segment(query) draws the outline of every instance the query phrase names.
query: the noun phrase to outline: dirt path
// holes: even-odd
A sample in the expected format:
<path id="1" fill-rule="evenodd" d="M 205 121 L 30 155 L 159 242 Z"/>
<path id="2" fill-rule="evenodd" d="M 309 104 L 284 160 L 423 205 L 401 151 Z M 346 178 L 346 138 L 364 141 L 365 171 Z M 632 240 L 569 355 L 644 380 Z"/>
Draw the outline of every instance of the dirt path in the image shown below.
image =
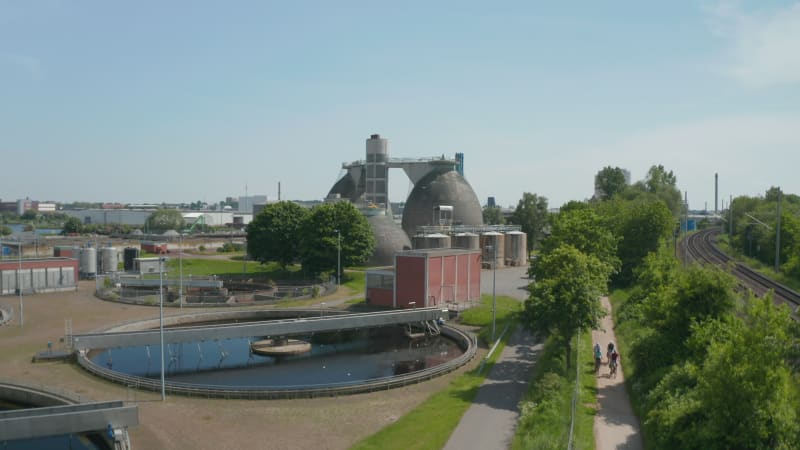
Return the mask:
<path id="1" fill-rule="evenodd" d="M 596 450 L 617 449 L 639 450 L 643 448 L 643 444 L 638 419 L 633 412 L 627 392 L 625 388 L 623 365 L 619 365 L 616 377 L 610 378 L 607 362 L 604 357 L 604 362 L 597 379 L 599 408 L 595 417 L 594 426 L 595 446 Z M 594 343 L 599 343 L 604 352 L 609 342 L 617 343 L 611 313 L 611 305 L 607 297 L 602 297 L 602 303 L 608 314 L 601 322 L 601 330 L 594 330 L 592 334 Z"/>

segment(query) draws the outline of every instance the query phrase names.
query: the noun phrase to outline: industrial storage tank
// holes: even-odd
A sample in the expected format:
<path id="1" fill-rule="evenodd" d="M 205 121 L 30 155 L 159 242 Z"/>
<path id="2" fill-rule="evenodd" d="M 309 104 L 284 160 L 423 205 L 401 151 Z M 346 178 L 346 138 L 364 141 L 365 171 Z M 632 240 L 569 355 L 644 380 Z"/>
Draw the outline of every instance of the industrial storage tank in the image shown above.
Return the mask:
<path id="1" fill-rule="evenodd" d="M 384 213 L 376 213 L 371 215 L 367 215 L 367 219 L 369 223 L 376 241 L 373 254 L 368 263 L 369 266 L 388 266 L 393 265 L 395 253 L 400 251 L 409 250 L 413 247 L 408 237 L 398 224 L 396 224 L 392 218 Z"/>
<path id="2" fill-rule="evenodd" d="M 446 248 L 450 248 L 451 239 L 450 236 L 444 234 L 434 233 L 435 234 L 419 235 L 415 236 L 413 241 L 414 249 L 427 249 Z"/>
<path id="3" fill-rule="evenodd" d="M 134 264 L 135 259 L 139 257 L 139 248 L 128 247 L 124 249 L 123 256 L 123 267 L 125 271 L 133 271 L 135 263 Z"/>
<path id="4" fill-rule="evenodd" d="M 79 271 L 82 278 L 92 278 L 96 276 L 97 272 L 97 252 L 95 248 L 89 247 L 81 249 L 79 264 Z"/>
<path id="5" fill-rule="evenodd" d="M 464 232 L 466 233 L 458 233 L 452 236 L 452 248 L 473 249 L 480 249 L 480 242 L 479 235 L 472 233 Z"/>
<path id="6" fill-rule="evenodd" d="M 417 232 L 417 227 L 433 225 L 434 208 L 444 205 L 452 206 L 452 225 L 471 225 L 478 226 L 483 225 L 482 209 L 476 194 L 464 177 L 454 170 L 434 170 L 423 177 L 417 182 L 409 195 L 403 212 L 402 223 L 403 230 L 410 236 L 414 236 Z"/>
<path id="7" fill-rule="evenodd" d="M 104 247 L 99 250 L 99 269 L 102 273 L 117 272 L 118 270 L 118 253 L 116 249 L 112 247 Z"/>
<path id="8" fill-rule="evenodd" d="M 481 238 L 482 259 L 484 268 L 491 268 L 493 259 L 496 259 L 496 267 L 504 267 L 505 237 L 502 233 L 496 232 L 488 232 L 481 234 Z"/>
<path id="9" fill-rule="evenodd" d="M 505 238 L 505 260 L 507 265 L 512 266 L 523 266 L 527 264 L 527 234 L 521 231 L 511 231 L 506 233 Z"/>

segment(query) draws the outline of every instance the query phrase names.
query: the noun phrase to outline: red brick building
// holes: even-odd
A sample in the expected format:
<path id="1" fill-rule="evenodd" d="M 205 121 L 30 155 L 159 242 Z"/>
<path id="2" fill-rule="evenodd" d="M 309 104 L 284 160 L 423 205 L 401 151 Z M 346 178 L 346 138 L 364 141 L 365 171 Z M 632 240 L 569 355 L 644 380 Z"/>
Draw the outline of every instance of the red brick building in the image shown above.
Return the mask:
<path id="1" fill-rule="evenodd" d="M 480 250 L 472 250 L 447 248 L 445 249 L 425 249 L 404 251 L 396 253 L 394 267 L 386 270 L 368 270 L 366 280 L 366 302 L 370 305 L 398 308 L 441 306 L 457 303 L 464 303 L 480 300 L 480 285 L 481 255 Z"/>

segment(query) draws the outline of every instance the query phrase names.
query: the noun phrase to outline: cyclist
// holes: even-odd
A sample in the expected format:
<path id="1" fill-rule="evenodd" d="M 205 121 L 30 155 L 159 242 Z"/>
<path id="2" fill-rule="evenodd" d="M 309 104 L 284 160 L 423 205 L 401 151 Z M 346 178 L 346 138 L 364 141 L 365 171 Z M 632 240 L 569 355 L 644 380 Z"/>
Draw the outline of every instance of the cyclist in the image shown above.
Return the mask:
<path id="1" fill-rule="evenodd" d="M 602 354 L 600 345 L 597 342 L 594 347 L 595 366 L 595 370 L 596 374 L 599 374 L 599 370 L 602 362 Z"/>
<path id="2" fill-rule="evenodd" d="M 609 377 L 615 377 L 616 375 L 618 365 L 620 360 L 619 353 L 615 350 L 613 350 L 610 356 L 609 360 L 609 364 L 610 370 Z"/>
<path id="3" fill-rule="evenodd" d="M 607 357 L 610 364 L 611 359 L 611 355 L 615 350 L 615 346 L 613 342 L 609 342 L 607 346 Z"/>

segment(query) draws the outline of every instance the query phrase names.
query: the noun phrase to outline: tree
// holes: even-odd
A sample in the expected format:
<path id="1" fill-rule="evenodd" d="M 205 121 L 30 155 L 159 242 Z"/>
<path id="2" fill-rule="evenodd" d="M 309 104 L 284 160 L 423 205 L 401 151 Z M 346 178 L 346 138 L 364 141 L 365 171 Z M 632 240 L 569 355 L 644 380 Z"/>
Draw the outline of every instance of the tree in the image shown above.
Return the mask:
<path id="1" fill-rule="evenodd" d="M 148 217 L 146 221 L 147 228 L 152 232 L 164 232 L 170 230 L 181 231 L 184 227 L 184 220 L 180 211 L 176 209 L 159 208 Z"/>
<path id="2" fill-rule="evenodd" d="M 483 220 L 485 224 L 493 225 L 504 224 L 506 222 L 502 212 L 502 208 L 496 206 L 492 207 L 488 206 L 485 206 L 482 211 L 483 215 Z"/>
<path id="3" fill-rule="evenodd" d="M 339 248 L 339 239 L 341 239 L 341 267 L 364 264 L 372 256 L 375 244 L 375 239 L 369 223 L 363 214 L 349 202 L 336 202 L 334 203 L 323 203 L 312 208 L 309 216 L 303 223 L 300 230 L 301 242 L 300 256 L 303 268 L 313 274 L 319 274 L 326 271 L 336 271 Z"/>
<path id="4" fill-rule="evenodd" d="M 299 259 L 301 246 L 300 239 L 300 230 L 303 223 L 308 219 L 309 210 L 293 202 L 287 201 L 267 204 L 246 228 L 247 238 L 247 251 L 250 256 L 263 264 L 269 261 L 276 261 L 285 270 L 287 266 Z"/>
<path id="5" fill-rule="evenodd" d="M 1 225 L 3 226 L 0 226 L 0 236 L 4 236 L 9 235 L 13 233 L 13 230 L 9 227 L 5 225 Z"/>
<path id="6" fill-rule="evenodd" d="M 598 298 L 605 292 L 611 267 L 592 255 L 588 255 L 569 245 L 564 245 L 540 257 L 535 267 L 536 280 L 533 284 L 529 298 L 525 303 L 524 322 L 533 330 L 545 332 L 555 332 L 566 353 L 566 365 L 569 370 L 571 358 L 571 340 L 576 334 L 599 326 L 599 320 L 604 314 Z"/>
<path id="7" fill-rule="evenodd" d="M 543 253 L 549 253 L 564 245 L 570 245 L 588 255 L 592 255 L 611 267 L 615 273 L 619 268 L 619 260 L 616 255 L 617 251 L 617 239 L 603 224 L 600 216 L 592 210 L 587 208 L 565 210 L 552 217 L 550 235 L 542 242 L 541 249 Z"/>
<path id="8" fill-rule="evenodd" d="M 69 217 L 65 222 L 62 228 L 61 234 L 64 235 L 73 234 L 82 232 L 83 226 L 81 220 L 75 217 Z"/>
<path id="9" fill-rule="evenodd" d="M 617 255 L 621 264 L 619 273 L 615 274 L 614 281 L 623 285 L 628 285 L 633 279 L 634 269 L 640 266 L 648 253 L 656 251 L 671 234 L 673 230 L 673 217 L 663 201 L 645 201 L 640 200 L 631 202 L 615 201 L 606 205 L 608 209 L 603 215 L 610 218 L 610 226 L 620 237 L 617 248 Z"/>
<path id="10" fill-rule="evenodd" d="M 510 222 L 520 226 L 522 231 L 527 234 L 527 246 L 529 252 L 535 248 L 542 237 L 543 231 L 548 221 L 548 205 L 545 197 L 530 193 L 525 192 L 519 202 L 510 219 Z"/>
<path id="11" fill-rule="evenodd" d="M 595 177 L 595 188 L 600 196 L 599 200 L 606 200 L 612 198 L 626 189 L 627 185 L 627 181 L 623 169 L 616 167 L 605 166 Z"/>

